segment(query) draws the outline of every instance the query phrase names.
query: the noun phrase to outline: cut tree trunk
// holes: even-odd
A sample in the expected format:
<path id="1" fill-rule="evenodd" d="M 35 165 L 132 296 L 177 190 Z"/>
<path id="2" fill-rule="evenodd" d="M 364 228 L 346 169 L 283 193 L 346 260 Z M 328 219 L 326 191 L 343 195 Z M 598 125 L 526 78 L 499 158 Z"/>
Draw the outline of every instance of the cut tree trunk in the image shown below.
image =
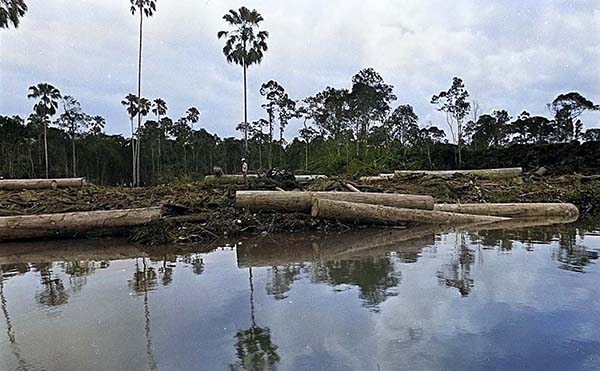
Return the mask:
<path id="1" fill-rule="evenodd" d="M 413 222 L 427 224 L 437 224 L 492 223 L 507 220 L 509 218 L 455 213 L 438 211 L 411 209 L 342 201 L 338 201 L 327 199 L 315 198 L 312 208 L 311 215 L 315 218 L 334 219 L 374 223 L 397 224 L 403 224 L 407 222 Z"/>
<path id="2" fill-rule="evenodd" d="M 240 208 L 271 210 L 309 213 L 313 205 L 313 200 L 316 198 L 345 201 L 356 203 L 362 203 L 395 207 L 433 210 L 433 198 L 430 196 L 401 194 L 357 192 L 301 192 L 297 191 L 287 192 L 263 191 L 236 191 L 236 207 Z"/>
<path id="3" fill-rule="evenodd" d="M 394 172 L 395 176 L 400 177 L 408 175 L 427 175 L 441 177 L 451 177 L 457 174 L 473 175 L 476 176 L 493 179 L 507 179 L 517 177 L 522 175 L 523 171 L 521 167 L 514 168 L 483 169 L 463 170 L 398 170 Z"/>
<path id="4" fill-rule="evenodd" d="M 508 217 L 516 217 L 520 218 L 529 217 L 548 217 L 552 216 L 567 217 L 578 217 L 579 211 L 575 205 L 568 203 L 484 203 L 482 204 L 436 204 L 433 210 L 440 211 L 480 215 L 484 215 Z"/>
<path id="5" fill-rule="evenodd" d="M 360 181 L 367 182 L 377 181 L 388 180 L 394 178 L 394 174 L 392 173 L 390 174 L 380 174 L 377 176 L 364 176 L 359 178 Z"/>
<path id="6" fill-rule="evenodd" d="M 146 208 L 79 212 L 16 216 L 0 217 L 0 240 L 10 240 L 49 237 L 55 237 L 102 229 L 114 229 L 142 225 L 161 218 L 161 207 Z"/>
<path id="7" fill-rule="evenodd" d="M 8 179 L 0 180 L 0 190 L 10 190 L 33 189 L 54 189 L 60 187 L 83 187 L 89 184 L 85 178 L 57 178 L 55 179 Z"/>

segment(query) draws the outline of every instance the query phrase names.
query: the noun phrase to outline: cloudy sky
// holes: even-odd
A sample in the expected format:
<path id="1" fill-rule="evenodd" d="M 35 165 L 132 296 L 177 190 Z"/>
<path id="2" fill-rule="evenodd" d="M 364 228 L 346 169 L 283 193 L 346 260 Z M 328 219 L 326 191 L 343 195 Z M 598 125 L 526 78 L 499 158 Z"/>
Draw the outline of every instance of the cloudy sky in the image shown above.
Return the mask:
<path id="1" fill-rule="evenodd" d="M 429 102 L 432 94 L 448 88 L 453 76 L 462 76 L 473 100 L 478 102 L 483 112 L 505 107 L 514 117 L 523 110 L 538 114 L 548 114 L 544 105 L 560 93 L 576 90 L 597 103 L 600 99 L 600 4 L 599 0 L 563 1 L 406 1 L 316 0 L 294 1 L 158 0 L 156 15 L 145 22 L 144 46 L 143 95 L 150 98 L 161 97 L 168 102 L 170 117 L 177 118 L 191 105 L 198 107 L 202 113 L 200 125 L 221 135 L 236 135 L 234 128 L 242 119 L 242 69 L 238 66 L 227 64 L 222 54 L 222 40 L 217 40 L 216 32 L 226 27 L 221 17 L 230 9 L 244 5 L 259 10 L 265 19 L 262 27 L 270 32 L 269 49 L 262 64 L 249 69 L 249 119 L 254 120 L 262 116 L 258 91 L 261 83 L 270 79 L 278 80 L 296 100 L 314 94 L 328 86 L 349 87 L 352 75 L 364 67 L 373 67 L 393 86 L 401 104 L 413 104 L 424 125 L 429 121 L 443 127 L 444 119 Z M 76 96 L 87 113 L 103 115 L 107 120 L 106 132 L 128 134 L 128 117 L 120 102 L 127 93 L 136 91 L 138 19 L 130 15 L 128 0 L 27 0 L 29 10 L 18 29 L 0 29 L 0 114 L 28 116 L 33 103 L 26 98 L 28 86 L 40 82 L 53 83 L 62 93 Z M 600 127 L 600 114 L 586 114 L 583 122 L 589 127 Z M 298 123 L 290 126 L 288 135 L 295 135 Z"/>

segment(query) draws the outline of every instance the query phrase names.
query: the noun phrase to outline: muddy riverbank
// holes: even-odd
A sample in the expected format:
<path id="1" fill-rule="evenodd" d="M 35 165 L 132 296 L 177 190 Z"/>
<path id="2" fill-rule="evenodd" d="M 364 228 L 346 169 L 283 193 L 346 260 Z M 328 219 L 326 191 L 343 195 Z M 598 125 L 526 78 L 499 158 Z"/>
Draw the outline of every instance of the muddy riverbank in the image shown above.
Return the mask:
<path id="1" fill-rule="evenodd" d="M 234 208 L 235 191 L 245 189 L 347 191 L 347 180 L 341 179 L 322 180 L 308 184 L 258 179 L 254 179 L 246 183 L 219 182 L 164 185 L 142 188 L 104 187 L 92 186 L 76 189 L 0 191 L 0 216 L 117 209 L 164 205 L 172 218 L 128 231 L 129 238 L 134 241 L 152 245 L 174 242 L 197 242 L 228 236 L 267 234 L 282 232 L 315 231 L 339 231 L 353 228 L 353 224 L 314 219 L 309 215 L 297 213 L 249 212 Z M 471 176 L 459 175 L 446 179 L 423 175 L 414 175 L 368 183 L 352 181 L 352 185 L 363 191 L 405 193 L 431 195 L 439 202 L 571 202 L 579 207 L 582 218 L 590 217 L 600 214 L 600 181 L 587 179 L 576 175 L 547 177 L 526 177 L 508 181 L 493 181 Z M 193 220 L 186 220 L 185 215 L 194 215 Z"/>

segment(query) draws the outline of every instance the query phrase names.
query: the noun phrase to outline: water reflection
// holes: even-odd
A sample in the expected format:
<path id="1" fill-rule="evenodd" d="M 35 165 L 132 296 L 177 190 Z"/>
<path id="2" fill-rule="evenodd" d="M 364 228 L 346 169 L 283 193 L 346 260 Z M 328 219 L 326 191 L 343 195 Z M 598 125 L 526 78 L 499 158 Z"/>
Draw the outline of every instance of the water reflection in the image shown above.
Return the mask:
<path id="1" fill-rule="evenodd" d="M 525 362 L 522 354 L 513 358 L 524 363 L 503 363 L 499 361 L 520 351 L 512 345 L 528 334 L 546 357 L 552 352 L 565 359 L 570 353 L 600 361 L 600 339 L 589 329 L 595 328 L 599 291 L 594 284 L 600 275 L 597 265 L 600 238 L 573 224 L 509 229 L 489 227 L 447 230 L 438 226 L 406 229 L 375 229 L 328 235 L 297 235 L 245 241 L 233 248 L 222 248 L 210 253 L 203 247 L 170 247 L 148 250 L 117 240 L 78 248 L 34 246 L 29 251 L 22 246 L 8 246 L 0 252 L 0 302 L 6 330 L 0 352 L 0 369 L 191 369 L 195 368 L 244 370 L 285 369 L 378 369 L 402 369 L 421 361 L 416 369 L 459 368 L 535 368 L 535 364 Z M 59 344 L 74 341 L 96 346 L 98 354 L 78 348 L 91 363 L 79 368 L 85 360 L 63 354 Z M 496 349 L 484 347 L 488 352 L 471 359 L 478 352 L 474 344 L 496 344 L 503 335 L 507 339 Z M 35 333 L 56 335 L 57 344 L 39 345 Z M 546 349 L 536 335 L 539 331 L 554 345 Z M 566 337 L 547 335 L 550 327 Z M 549 296 L 546 281 L 557 292 Z M 553 306 L 553 297 L 566 298 Z M 47 358 L 58 351 L 57 362 Z M 106 350 L 113 342 L 118 351 Z M 111 363 L 121 350 L 124 355 Z M 101 317 L 108 310 L 111 317 Z"/>

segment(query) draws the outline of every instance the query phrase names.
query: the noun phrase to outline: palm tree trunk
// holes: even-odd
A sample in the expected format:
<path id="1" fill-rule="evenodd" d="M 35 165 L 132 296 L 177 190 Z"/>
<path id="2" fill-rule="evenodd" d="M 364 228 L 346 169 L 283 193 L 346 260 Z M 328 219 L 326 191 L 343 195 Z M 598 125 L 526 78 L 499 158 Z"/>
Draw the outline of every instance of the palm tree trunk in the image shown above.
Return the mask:
<path id="1" fill-rule="evenodd" d="M 138 102 L 141 98 L 141 85 L 142 63 L 142 46 L 143 24 L 143 10 L 141 5 L 139 8 L 140 19 L 139 36 L 139 42 L 138 65 Z M 134 166 L 135 166 L 134 173 L 134 186 L 138 186 L 140 179 L 139 175 L 140 143 L 138 137 L 137 149 L 136 147 Z M 141 113 L 138 109 L 138 113 L 137 134 L 139 135 L 141 124 Z"/>
<path id="2" fill-rule="evenodd" d="M 73 177 L 76 177 L 76 159 L 75 140 L 75 136 L 73 133 L 72 140 L 72 157 L 73 173 Z"/>
<path id="3" fill-rule="evenodd" d="M 50 178 L 49 177 L 49 168 L 48 155 L 47 136 L 47 122 L 44 122 L 44 141 L 45 161 L 45 169 L 46 179 Z"/>
<path id="4" fill-rule="evenodd" d="M 247 67 L 244 60 L 243 68 L 244 98 L 244 151 L 245 157 L 249 156 L 248 155 L 248 130 L 247 107 Z"/>
<path id="5" fill-rule="evenodd" d="M 135 141 L 133 117 L 130 117 L 131 125 L 131 129 L 132 135 L 131 139 L 132 153 L 132 186 L 135 186 L 135 163 L 136 165 L 135 156 Z"/>

